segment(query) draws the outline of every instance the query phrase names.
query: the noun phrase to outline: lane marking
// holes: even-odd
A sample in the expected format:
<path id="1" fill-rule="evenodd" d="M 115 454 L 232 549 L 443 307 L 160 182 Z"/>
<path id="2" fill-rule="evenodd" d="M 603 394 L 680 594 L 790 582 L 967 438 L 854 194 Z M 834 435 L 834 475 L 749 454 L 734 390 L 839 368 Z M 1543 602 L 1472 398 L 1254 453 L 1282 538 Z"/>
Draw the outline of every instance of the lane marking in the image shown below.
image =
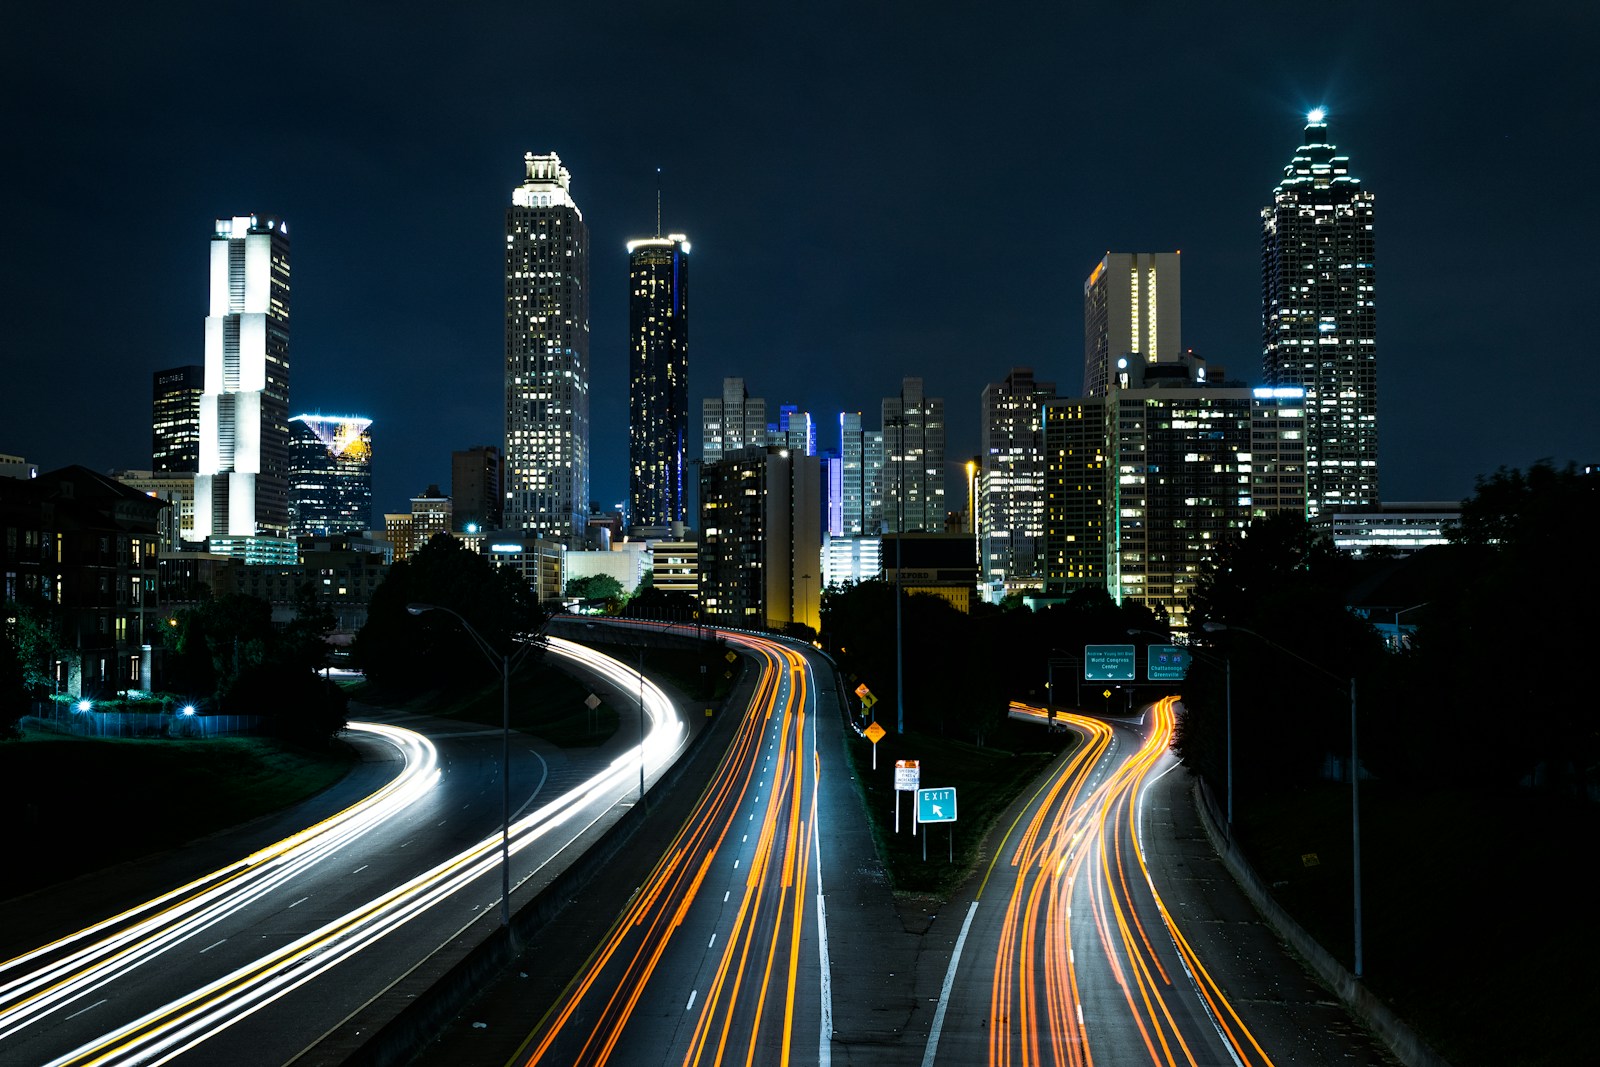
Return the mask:
<path id="1" fill-rule="evenodd" d="M 292 909 L 302 903 L 309 898 L 308 895 L 307 897 L 303 897 L 297 900 L 287 907 Z"/>
<path id="2" fill-rule="evenodd" d="M 697 994 L 697 989 L 691 991 L 691 994 L 686 1005 L 685 1012 L 692 1010 Z"/>
<path id="3" fill-rule="evenodd" d="M 965 941 L 978 906 L 978 901 L 974 900 L 970 906 L 969 911 L 955 945 L 952 957 L 942 986 L 940 999 L 932 1024 L 923 1060 L 922 1067 L 934 1067 L 938 1042 L 947 1008 L 950 994 Z"/>
<path id="4" fill-rule="evenodd" d="M 65 1017 L 68 1021 L 102 1004 L 106 1003 L 108 998 L 104 998 L 79 1011 Z"/>
<path id="5" fill-rule="evenodd" d="M 364 864 L 351 873 L 353 874 L 360 873 L 360 872 L 369 868 L 370 864 Z"/>
<path id="6" fill-rule="evenodd" d="M 203 949 L 199 950 L 199 954 L 203 954 L 220 945 L 226 942 L 227 938 L 225 938 L 210 945 Z"/>
<path id="7" fill-rule="evenodd" d="M 714 932 L 708 944 L 708 949 L 713 947 L 717 936 Z"/>

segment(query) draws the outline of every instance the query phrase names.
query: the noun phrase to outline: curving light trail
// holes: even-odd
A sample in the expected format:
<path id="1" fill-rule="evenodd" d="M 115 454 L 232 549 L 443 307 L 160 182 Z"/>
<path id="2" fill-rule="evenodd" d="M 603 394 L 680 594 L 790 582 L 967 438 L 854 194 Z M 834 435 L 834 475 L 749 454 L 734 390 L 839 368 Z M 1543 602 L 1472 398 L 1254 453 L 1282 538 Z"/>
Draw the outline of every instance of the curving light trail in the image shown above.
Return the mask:
<path id="1" fill-rule="evenodd" d="M 1211 1061 L 1210 1051 L 1195 1048 L 1197 1041 L 1211 1037 L 1186 1024 L 1197 996 L 1202 1014 L 1234 1064 L 1270 1067 L 1271 1061 L 1181 931 L 1152 880 L 1141 843 L 1138 813 L 1143 789 L 1166 761 L 1174 724 L 1173 697 L 1151 706 L 1151 724 L 1140 747 L 1095 784 L 1090 773 L 1117 743 L 1112 728 L 1100 720 L 1068 713 L 1064 718 L 1086 741 L 1040 791 L 1038 802 L 1006 857 L 1019 872 L 1007 904 L 993 969 L 990 995 L 988 1061 L 997 1064 L 1092 1066 L 1097 1035 L 1086 1023 L 1080 980 L 1085 967 L 1105 968 L 1112 975 L 1137 1041 L 1152 1064 L 1174 1067 Z M 1074 927 L 1073 904 L 1087 898 L 1087 922 Z M 1012 714 L 1045 716 L 1043 710 L 1014 704 Z M 1174 984 L 1174 951 L 1183 982 Z"/>
<path id="2" fill-rule="evenodd" d="M 399 775 L 374 793 L 319 823 L 167 893 L 0 964 L 0 1041 L 38 1018 L 125 976 L 129 971 L 159 958 L 163 952 L 233 915 L 405 809 L 430 789 L 439 778 L 437 751 L 430 740 L 412 731 L 380 724 L 355 722 L 348 729 L 381 738 L 399 748 L 405 766 Z"/>
<path id="3" fill-rule="evenodd" d="M 813 684 L 808 660 L 790 646 L 755 635 L 719 630 L 719 636 L 757 658 L 759 681 L 728 749 L 691 814 L 597 950 L 519 1051 L 515 1061 L 529 1065 L 636 1062 L 641 1043 L 652 1039 L 629 1029 L 642 1002 L 682 1001 L 687 975 L 682 964 L 663 964 L 692 907 L 701 902 L 723 916 L 699 966 L 705 980 L 692 990 L 685 1020 L 693 1018 L 685 1049 L 675 1032 L 671 1047 L 652 1046 L 652 1057 L 691 1064 L 816 1062 L 826 1052 L 828 1035 L 812 1046 L 800 1031 L 796 1012 L 802 1005 L 802 936 L 813 931 L 821 878 L 818 856 L 815 726 L 807 736 Z M 751 861 L 730 880 L 726 864 L 752 836 L 756 842 Z M 658 1008 L 641 1025 L 653 1025 Z"/>
<path id="4" fill-rule="evenodd" d="M 336 817 L 179 890 L 2 966 L 0 973 L 49 956 L 53 949 L 102 934 L 101 939 L 61 961 L 33 969 L 0 988 L 0 1039 L 52 1010 L 79 999 L 243 907 L 415 799 L 440 777 L 432 744 L 417 734 L 387 726 L 352 724 L 396 741 L 408 753 L 407 769 L 396 782 Z M 55 1059 L 47 1066 L 166 1063 L 268 1006 L 365 949 L 499 866 L 500 834 L 495 834 L 333 921 Z M 586 647 L 552 637 L 547 639 L 551 651 L 598 673 L 630 693 L 639 692 L 652 727 L 640 746 L 632 747 L 599 774 L 511 824 L 509 852 L 515 856 L 563 826 L 581 821 L 573 837 L 600 819 L 627 790 L 643 758 L 647 773 L 656 774 L 680 749 L 685 729 L 676 708 L 660 689 L 624 665 Z M 293 870 L 246 881 L 240 875 L 271 865 L 252 862 L 282 854 Z M 331 831 L 330 824 L 348 831 L 335 845 L 316 846 Z M 127 931 L 126 916 L 143 917 Z"/>

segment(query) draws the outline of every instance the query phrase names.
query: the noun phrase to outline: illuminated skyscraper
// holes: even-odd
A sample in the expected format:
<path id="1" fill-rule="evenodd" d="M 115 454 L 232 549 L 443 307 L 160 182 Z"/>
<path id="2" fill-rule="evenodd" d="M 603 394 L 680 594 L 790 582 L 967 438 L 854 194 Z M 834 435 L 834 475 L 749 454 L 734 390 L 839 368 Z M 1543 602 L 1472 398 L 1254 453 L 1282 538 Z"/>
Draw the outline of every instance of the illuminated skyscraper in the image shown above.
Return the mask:
<path id="1" fill-rule="evenodd" d="M 268 216 L 252 215 L 218 220 L 211 240 L 210 311 L 205 320 L 205 386 L 201 396 L 198 471 L 195 484 L 195 538 L 209 539 L 211 550 L 266 562 L 294 552 L 287 539 L 289 520 L 288 491 L 289 438 L 288 413 L 290 263 L 286 223 Z"/>
<path id="2" fill-rule="evenodd" d="M 372 460 L 371 419 L 356 417 L 329 417 L 302 414 L 291 419 L 291 534 L 297 537 L 363 533 L 371 527 L 372 489 Z"/>
<path id="3" fill-rule="evenodd" d="M 200 401 L 205 388 L 205 369 L 203 365 L 190 365 L 156 372 L 153 377 L 152 416 L 152 472 L 195 472 L 198 468 L 200 429 Z"/>
<path id="4" fill-rule="evenodd" d="M 943 399 L 925 397 L 922 378 L 904 378 L 899 396 L 883 398 L 881 405 L 884 445 L 888 454 L 885 466 L 884 524 L 888 532 L 943 532 L 945 527 L 945 496 L 944 473 L 945 427 Z"/>
<path id="5" fill-rule="evenodd" d="M 1104 396 L 1118 358 L 1137 357 L 1146 363 L 1177 361 L 1181 356 L 1180 327 L 1181 280 L 1179 253 L 1107 253 L 1084 283 L 1085 330 L 1084 397 Z"/>
<path id="6" fill-rule="evenodd" d="M 581 212 L 570 196 L 570 174 L 555 153 L 537 156 L 530 152 L 524 156 L 525 180 L 514 192 L 506 216 L 505 279 L 505 462 L 503 470 L 506 524 L 509 529 L 562 540 L 582 537 L 587 527 L 589 483 L 589 364 L 588 232 Z"/>
<path id="7" fill-rule="evenodd" d="M 688 429 L 687 371 L 688 325 L 686 305 L 689 242 L 683 233 L 628 241 L 630 293 L 629 307 L 630 491 L 631 522 L 633 526 L 660 527 L 686 520 L 685 452 Z"/>
<path id="8" fill-rule="evenodd" d="M 981 431 L 984 450 L 980 459 L 978 530 L 983 548 L 985 582 L 995 601 L 1009 592 L 1041 586 L 1045 507 L 1044 489 L 1045 469 L 1041 422 L 1043 403 L 1056 397 L 1055 383 L 1035 381 L 1031 368 L 1013 368 L 1003 382 L 987 385 L 982 393 Z"/>
<path id="9" fill-rule="evenodd" d="M 802 411 L 794 404 L 780 405 L 778 422 L 768 427 L 767 438 L 768 444 L 775 444 L 804 455 L 816 455 L 816 426 L 809 412 Z"/>
<path id="10" fill-rule="evenodd" d="M 1268 386 L 1299 386 L 1305 390 L 1307 506 L 1310 517 L 1367 509 L 1378 506 L 1377 360 L 1374 270 L 1374 195 L 1350 173 L 1349 162 L 1328 140 L 1324 113 L 1319 109 L 1308 114 L 1303 142 L 1288 165 L 1268 207 L 1263 208 L 1263 367 Z"/>
<path id="11" fill-rule="evenodd" d="M 864 430 L 860 412 L 842 412 L 840 416 L 841 496 L 841 521 L 842 535 L 848 537 L 878 537 L 883 533 L 885 448 L 883 430 Z"/>
<path id="12" fill-rule="evenodd" d="M 702 399 L 702 457 L 706 463 L 716 461 L 726 453 L 752 446 L 764 446 L 766 442 L 766 406 L 764 398 L 750 398 L 743 378 L 729 377 L 723 379 L 722 396 Z"/>

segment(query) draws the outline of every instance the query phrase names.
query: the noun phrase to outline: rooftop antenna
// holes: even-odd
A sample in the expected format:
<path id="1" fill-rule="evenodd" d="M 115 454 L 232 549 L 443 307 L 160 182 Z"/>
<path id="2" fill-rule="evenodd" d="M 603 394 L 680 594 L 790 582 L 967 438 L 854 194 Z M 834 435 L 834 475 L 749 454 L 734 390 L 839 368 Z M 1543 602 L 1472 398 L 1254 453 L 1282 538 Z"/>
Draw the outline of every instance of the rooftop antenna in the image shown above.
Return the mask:
<path id="1" fill-rule="evenodd" d="M 657 231 L 656 236 L 658 239 L 662 236 L 661 225 L 661 203 L 662 199 L 661 182 L 661 177 L 662 169 L 659 165 L 656 169 L 657 183 Z"/>

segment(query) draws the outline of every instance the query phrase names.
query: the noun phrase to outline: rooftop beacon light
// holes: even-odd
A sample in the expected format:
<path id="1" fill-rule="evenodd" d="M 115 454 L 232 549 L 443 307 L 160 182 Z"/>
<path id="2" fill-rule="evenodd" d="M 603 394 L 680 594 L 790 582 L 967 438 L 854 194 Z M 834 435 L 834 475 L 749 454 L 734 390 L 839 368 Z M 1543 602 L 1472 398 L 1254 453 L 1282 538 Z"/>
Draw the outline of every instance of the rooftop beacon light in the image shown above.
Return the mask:
<path id="1" fill-rule="evenodd" d="M 1319 124 L 1323 123 L 1326 117 L 1326 112 L 1325 108 L 1317 107 L 1308 112 L 1306 117 L 1308 124 Z"/>

